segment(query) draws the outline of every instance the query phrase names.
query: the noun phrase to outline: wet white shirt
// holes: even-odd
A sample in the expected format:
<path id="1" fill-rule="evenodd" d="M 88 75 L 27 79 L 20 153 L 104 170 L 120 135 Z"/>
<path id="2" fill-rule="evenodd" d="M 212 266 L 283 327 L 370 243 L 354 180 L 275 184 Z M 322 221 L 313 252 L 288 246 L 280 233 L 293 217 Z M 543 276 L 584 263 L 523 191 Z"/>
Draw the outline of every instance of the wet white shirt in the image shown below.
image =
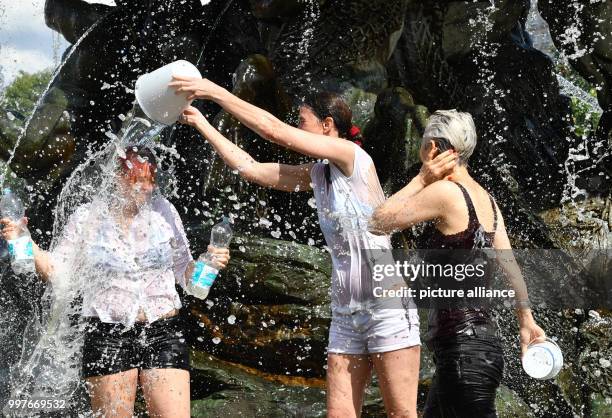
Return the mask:
<path id="1" fill-rule="evenodd" d="M 136 215 L 128 230 L 124 233 L 111 216 L 104 213 L 104 205 L 92 203 L 79 207 L 69 219 L 57 246 L 51 251 L 55 274 L 51 279 L 52 283 L 79 274 L 77 280 L 70 280 L 71 283 L 81 283 L 83 287 L 83 297 L 82 316 L 97 317 L 103 322 L 124 324 L 129 327 L 136 321 L 139 311 L 144 312 L 148 321 L 153 322 L 174 309 L 181 308 L 180 299 L 175 287 L 175 282 L 185 288 L 184 274 L 189 263 L 193 260 L 181 220 L 174 206 L 163 197 L 156 197 Z"/>
<path id="2" fill-rule="evenodd" d="M 311 176 L 320 225 L 332 258 L 332 275 L 331 304 L 333 312 L 348 313 L 371 308 L 373 303 L 372 265 L 366 256 L 368 250 L 391 249 L 390 237 L 374 235 L 368 231 L 368 221 L 376 207 L 383 203 L 385 199 L 372 159 L 365 151 L 355 144 L 355 153 L 353 171 L 350 177 L 345 176 L 340 169 L 329 162 L 331 184 L 327 185 L 324 171 L 327 164 L 320 162 L 313 165 Z"/>

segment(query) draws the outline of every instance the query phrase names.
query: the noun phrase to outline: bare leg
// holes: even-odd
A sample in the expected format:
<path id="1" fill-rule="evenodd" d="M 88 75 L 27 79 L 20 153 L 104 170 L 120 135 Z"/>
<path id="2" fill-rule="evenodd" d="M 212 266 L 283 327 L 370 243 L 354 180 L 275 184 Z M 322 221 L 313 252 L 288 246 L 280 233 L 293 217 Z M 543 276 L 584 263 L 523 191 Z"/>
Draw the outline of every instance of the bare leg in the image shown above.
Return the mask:
<path id="1" fill-rule="evenodd" d="M 368 355 L 330 354 L 328 356 L 327 367 L 327 418 L 357 418 L 361 416 L 361 410 L 365 388 L 371 376 L 372 364 Z"/>
<path id="2" fill-rule="evenodd" d="M 389 417 L 413 418 L 417 418 L 416 409 L 417 390 L 420 358 L 420 345 L 398 350 L 377 354 L 372 354 L 371 357 L 374 367 L 379 378 L 379 382 L 387 414 Z"/>
<path id="3" fill-rule="evenodd" d="M 140 380 L 149 416 L 153 418 L 161 417 L 166 418 L 190 418 L 190 384 L 189 373 L 187 370 L 175 369 L 149 369 L 141 371 Z"/>
<path id="4" fill-rule="evenodd" d="M 130 370 L 110 375 L 90 377 L 86 379 L 88 390 L 90 395 L 92 411 L 96 417 L 132 417 L 136 395 L 138 379 L 138 369 L 132 369 Z"/>

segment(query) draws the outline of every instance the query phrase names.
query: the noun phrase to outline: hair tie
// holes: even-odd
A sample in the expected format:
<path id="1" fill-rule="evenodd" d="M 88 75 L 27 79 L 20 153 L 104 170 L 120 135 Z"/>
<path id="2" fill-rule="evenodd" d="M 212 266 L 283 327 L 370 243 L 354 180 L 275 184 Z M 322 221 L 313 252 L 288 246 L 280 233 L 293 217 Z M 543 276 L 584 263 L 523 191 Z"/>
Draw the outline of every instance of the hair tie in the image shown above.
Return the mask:
<path id="1" fill-rule="evenodd" d="M 349 139 L 353 142 L 360 147 L 362 147 L 362 141 L 361 132 L 358 126 L 354 125 L 353 124 L 349 131 Z"/>

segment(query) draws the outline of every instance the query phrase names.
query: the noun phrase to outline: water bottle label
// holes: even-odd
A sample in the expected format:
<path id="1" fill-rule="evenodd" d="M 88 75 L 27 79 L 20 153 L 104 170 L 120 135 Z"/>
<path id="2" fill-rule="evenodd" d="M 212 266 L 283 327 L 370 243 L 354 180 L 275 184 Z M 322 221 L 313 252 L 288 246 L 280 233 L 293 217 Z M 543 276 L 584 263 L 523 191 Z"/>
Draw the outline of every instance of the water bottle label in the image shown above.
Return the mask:
<path id="1" fill-rule="evenodd" d="M 30 260 L 34 258 L 32 241 L 28 236 L 24 236 L 10 241 L 8 241 L 8 249 L 9 253 L 14 260 Z"/>
<path id="2" fill-rule="evenodd" d="M 209 265 L 203 262 L 199 261 L 196 262 L 194 271 L 192 277 L 192 282 L 193 286 L 208 287 L 212 286 L 219 272 L 220 271 Z"/>

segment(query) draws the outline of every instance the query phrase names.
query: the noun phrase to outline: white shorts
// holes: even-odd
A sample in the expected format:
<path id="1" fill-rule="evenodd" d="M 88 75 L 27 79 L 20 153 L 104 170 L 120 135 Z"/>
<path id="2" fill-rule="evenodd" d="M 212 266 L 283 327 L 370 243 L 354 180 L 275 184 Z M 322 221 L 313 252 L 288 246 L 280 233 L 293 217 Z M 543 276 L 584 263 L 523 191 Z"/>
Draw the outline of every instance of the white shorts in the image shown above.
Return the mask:
<path id="1" fill-rule="evenodd" d="M 419 320 L 417 309 L 381 309 L 369 311 L 357 311 L 351 314 L 342 314 L 333 312 L 329 335 L 328 353 L 349 354 L 362 354 L 381 353 L 414 346 L 420 345 Z"/>

